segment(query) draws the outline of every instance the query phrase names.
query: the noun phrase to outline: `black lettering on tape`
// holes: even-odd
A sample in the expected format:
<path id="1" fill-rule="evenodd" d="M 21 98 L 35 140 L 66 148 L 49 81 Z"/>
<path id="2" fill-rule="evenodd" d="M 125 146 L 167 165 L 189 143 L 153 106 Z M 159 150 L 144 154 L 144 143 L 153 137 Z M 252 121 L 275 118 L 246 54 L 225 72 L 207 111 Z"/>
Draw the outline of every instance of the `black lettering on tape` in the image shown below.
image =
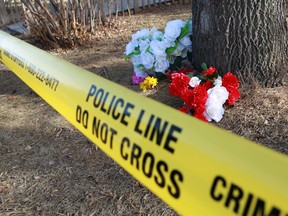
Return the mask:
<path id="1" fill-rule="evenodd" d="M 228 195 L 225 202 L 225 206 L 228 208 L 230 207 L 230 203 L 234 202 L 234 206 L 233 211 L 238 214 L 240 206 L 240 202 L 243 196 L 243 192 L 241 188 L 240 188 L 236 185 L 232 183 L 229 190 Z"/>
<path id="2" fill-rule="evenodd" d="M 157 164 L 156 169 L 158 173 L 159 176 L 154 176 L 155 181 L 158 186 L 162 188 L 165 187 L 165 178 L 163 172 L 168 172 L 168 166 L 164 161 L 160 160 Z"/>
<path id="3" fill-rule="evenodd" d="M 113 146 L 114 136 L 117 135 L 117 131 L 111 127 L 109 127 L 107 123 L 103 122 L 95 116 L 93 117 L 92 128 L 92 134 L 96 137 L 101 140 L 103 144 L 107 144 L 108 142 L 110 143 L 109 147 L 111 148 L 109 149 L 113 149 Z M 109 135 L 110 133 L 110 137 Z"/>
<path id="4" fill-rule="evenodd" d="M 134 130 L 137 133 L 144 136 L 146 138 L 150 138 L 148 139 L 152 142 L 156 141 L 155 142 L 158 146 L 162 146 L 164 149 L 173 154 L 175 150 L 173 146 L 172 147 L 172 143 L 177 143 L 178 139 L 177 132 L 179 135 L 182 131 L 182 128 L 179 127 L 173 124 L 170 125 L 168 121 L 163 121 L 160 117 L 156 117 L 152 113 L 149 117 L 147 125 L 141 124 L 142 121 L 145 115 L 145 111 L 142 109 L 139 114 L 135 125 Z M 143 133 L 144 130 L 144 135 Z"/>
<path id="5" fill-rule="evenodd" d="M 135 164 L 136 162 L 136 167 L 139 171 L 139 160 L 141 156 L 142 152 L 142 149 L 135 143 L 134 142 L 132 149 L 130 161 L 130 163 L 133 167 L 134 161 L 136 161 Z"/>
<path id="6" fill-rule="evenodd" d="M 214 180 L 211 188 L 210 193 L 211 196 L 214 200 L 219 201 L 223 198 L 223 194 L 219 193 L 216 194 L 216 187 L 220 185 L 217 184 L 221 184 L 221 187 L 222 185 L 225 189 L 226 185 L 226 182 L 224 178 L 220 176 L 217 176 Z"/>
<path id="7" fill-rule="evenodd" d="M 151 178 L 153 171 L 153 169 L 155 161 L 154 157 L 151 153 L 147 152 L 144 155 L 143 159 L 142 168 L 143 173 L 147 176 L 145 177 Z M 148 171 L 147 169 L 148 167 Z"/>
<path id="8" fill-rule="evenodd" d="M 155 136 L 155 132 L 157 134 L 156 139 L 156 144 L 159 145 L 161 144 L 164 134 L 165 131 L 167 127 L 168 123 L 169 122 L 165 121 L 161 129 L 161 122 L 162 122 L 161 118 L 156 118 L 156 120 L 153 127 L 152 131 L 150 135 L 150 141 L 153 141 Z"/>
<path id="9" fill-rule="evenodd" d="M 253 195 L 249 193 L 248 197 L 246 201 L 245 207 L 243 211 L 242 216 L 248 216 L 248 213 L 253 199 Z"/>
<path id="10" fill-rule="evenodd" d="M 256 197 L 252 193 L 248 193 L 245 197 L 245 190 L 237 184 L 233 183 L 229 183 L 224 177 L 220 176 L 216 176 L 213 181 L 210 191 L 210 195 L 212 199 L 218 202 L 223 201 L 223 205 L 228 209 L 233 205 L 233 212 L 237 214 L 241 214 L 242 216 L 246 216 L 250 215 L 255 216 L 281 216 L 281 209 L 272 205 L 271 209 L 266 208 L 266 201 L 260 198 Z M 282 209 L 282 213 L 284 213 L 283 211 Z M 287 212 L 286 215 L 287 216 Z"/>
<path id="11" fill-rule="evenodd" d="M 263 215 L 264 216 L 279 216 L 281 212 L 280 211 L 279 209 L 273 206 L 270 212 L 269 213 L 268 215 L 265 208 L 265 203 L 262 199 L 258 198 L 254 209 L 253 216 Z"/>
<path id="12" fill-rule="evenodd" d="M 168 190 L 171 196 L 172 196 L 177 199 L 178 198 L 180 197 L 180 188 L 178 184 L 178 180 L 179 182 L 183 182 L 183 177 L 182 173 L 177 170 L 173 170 L 170 175 L 170 179 L 172 184 L 171 187 L 169 184 L 168 186 Z"/>
<path id="13" fill-rule="evenodd" d="M 126 137 L 124 137 L 121 142 L 120 149 L 120 153 L 123 159 L 126 160 L 127 160 L 129 156 L 127 152 L 124 153 L 124 148 L 125 144 L 129 149 L 130 145 L 130 140 Z"/>
<path id="14" fill-rule="evenodd" d="M 88 128 L 88 124 L 89 114 L 87 110 L 83 110 L 83 112 L 81 106 L 77 105 L 76 110 L 76 121 L 81 124 L 82 124 L 82 126 L 86 129 Z"/>
<path id="15" fill-rule="evenodd" d="M 120 152 L 121 156 L 125 161 L 129 161 L 130 165 L 137 169 L 138 171 L 143 173 L 143 175 L 152 180 L 154 180 L 154 183 L 161 188 L 165 188 L 170 195 L 176 199 L 180 198 L 181 194 L 181 184 L 184 180 L 184 176 L 180 171 L 172 168 L 170 172 L 168 165 L 165 161 L 161 160 L 157 161 L 153 153 L 149 152 L 144 152 L 139 144 L 133 143 L 126 137 L 124 137 L 121 142 L 120 147 Z"/>
<path id="16" fill-rule="evenodd" d="M 90 97 L 94 97 L 93 104 L 94 107 L 98 109 L 102 112 L 107 114 L 109 116 L 111 112 L 111 115 L 114 120 L 118 120 L 119 119 L 122 124 L 126 126 L 128 125 L 128 119 L 131 115 L 131 110 L 134 109 L 134 105 L 128 102 L 126 103 L 124 99 L 122 98 L 118 98 L 117 99 L 115 95 L 113 95 L 109 105 L 107 103 L 110 99 L 110 93 L 105 91 L 103 88 L 97 88 L 96 85 L 92 84 L 90 88 L 86 97 L 86 102 L 90 101 Z"/>
<path id="17" fill-rule="evenodd" d="M 174 153 L 174 148 L 173 148 L 170 146 L 171 142 L 177 143 L 178 138 L 173 134 L 175 133 L 179 133 L 179 135 L 182 131 L 182 129 L 181 128 L 177 126 L 172 124 L 168 133 L 168 135 L 164 145 L 164 149 L 165 149 L 170 152 L 173 153 Z"/>
<path id="18" fill-rule="evenodd" d="M 89 90 L 88 94 L 86 98 L 86 102 L 88 102 L 88 101 L 91 95 L 92 97 L 95 93 L 97 88 L 96 86 L 92 84 Z"/>
<path id="19" fill-rule="evenodd" d="M 135 108 L 134 107 L 134 105 L 128 102 L 125 107 L 121 118 L 121 123 L 125 125 L 126 127 L 128 124 L 127 119 L 124 118 L 129 117 L 131 116 L 130 108 L 131 109 Z"/>

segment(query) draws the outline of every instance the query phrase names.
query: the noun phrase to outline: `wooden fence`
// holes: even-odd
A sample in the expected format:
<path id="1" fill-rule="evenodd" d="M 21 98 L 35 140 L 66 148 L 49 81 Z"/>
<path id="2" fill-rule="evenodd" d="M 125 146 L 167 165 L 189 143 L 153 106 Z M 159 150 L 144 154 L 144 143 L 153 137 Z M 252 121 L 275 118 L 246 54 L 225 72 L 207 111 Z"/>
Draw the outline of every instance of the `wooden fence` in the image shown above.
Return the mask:
<path id="1" fill-rule="evenodd" d="M 105 9 L 105 15 L 116 14 L 121 13 L 123 16 L 125 11 L 130 14 L 132 10 L 132 12 L 136 13 L 141 10 L 145 10 L 145 8 L 149 8 L 154 5 L 165 4 L 173 4 L 177 3 L 184 4 L 189 4 L 193 0 L 63 0 L 71 2 L 75 1 L 79 2 L 90 1 L 101 3 L 99 2 L 104 1 Z M 24 20 L 24 9 L 23 5 L 20 0 L 0 0 L 0 27 L 9 24 L 18 22 Z M 56 3 L 62 2 L 62 0 L 47 0 L 47 2 L 51 4 Z M 27 0 L 29 1 L 36 2 L 40 0 Z"/>
<path id="2" fill-rule="evenodd" d="M 20 21 L 23 20 L 24 15 L 23 8 L 21 2 L 21 0 L 0 0 L 0 27 L 6 25 L 6 24 L 15 23 Z"/>

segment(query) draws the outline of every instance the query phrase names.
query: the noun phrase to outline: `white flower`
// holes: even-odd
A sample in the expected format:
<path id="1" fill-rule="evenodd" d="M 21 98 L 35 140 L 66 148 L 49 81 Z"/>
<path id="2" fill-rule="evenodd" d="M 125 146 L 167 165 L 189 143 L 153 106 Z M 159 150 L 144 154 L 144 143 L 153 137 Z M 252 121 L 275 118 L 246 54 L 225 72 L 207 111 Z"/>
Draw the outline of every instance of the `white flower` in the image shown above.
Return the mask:
<path id="1" fill-rule="evenodd" d="M 208 97 L 208 99 L 206 101 L 206 108 L 204 114 L 207 120 L 210 121 L 214 120 L 214 121 L 218 122 L 223 118 L 224 112 L 224 108 L 223 108 L 221 103 L 216 99 L 218 98 L 212 97 Z"/>
<path id="2" fill-rule="evenodd" d="M 195 86 L 200 84 L 201 80 L 197 77 L 195 76 L 191 78 L 189 82 L 189 85 L 194 88 Z"/>
<path id="3" fill-rule="evenodd" d="M 130 60 L 134 66 L 136 66 L 140 64 L 141 64 L 141 56 L 139 55 L 133 55 Z"/>
<path id="4" fill-rule="evenodd" d="M 166 48 L 173 47 L 176 45 L 175 41 L 171 41 L 171 40 L 165 37 L 164 38 L 163 42 Z"/>
<path id="5" fill-rule="evenodd" d="M 166 58 L 165 56 L 161 56 L 157 58 L 155 64 L 154 63 L 155 71 L 155 72 L 159 72 L 164 73 L 169 67 L 169 62 Z"/>
<path id="6" fill-rule="evenodd" d="M 217 85 L 207 91 L 208 95 L 208 98 L 213 98 L 218 101 L 222 106 L 225 103 L 228 98 L 229 94 L 225 87 Z"/>
<path id="7" fill-rule="evenodd" d="M 139 44 L 140 48 L 140 50 L 141 52 L 146 50 L 149 45 L 150 41 L 147 37 L 146 39 L 140 40 Z"/>
<path id="8" fill-rule="evenodd" d="M 156 40 L 152 40 L 150 44 L 150 52 L 152 52 L 156 57 L 164 55 L 165 57 L 166 53 L 165 52 L 166 48 L 164 44 L 164 42 Z"/>
<path id="9" fill-rule="evenodd" d="M 179 36 L 181 32 L 181 28 L 185 26 L 185 22 L 181 20 L 173 20 L 168 22 L 165 28 L 165 31 L 164 36 L 172 41 L 175 41 Z"/>
<path id="10" fill-rule="evenodd" d="M 145 52 L 141 52 L 141 62 L 143 66 L 147 69 L 151 69 L 153 66 L 155 58 L 154 57 L 151 53 L 147 52 L 143 51 Z"/>
<path id="11" fill-rule="evenodd" d="M 132 36 L 132 40 L 139 40 L 140 38 L 144 38 L 149 37 L 150 33 L 149 29 L 145 28 L 143 29 L 138 31 L 134 34 Z"/>
<path id="12" fill-rule="evenodd" d="M 144 71 L 134 66 L 134 71 L 138 78 L 139 77 L 144 78 L 148 76 L 148 74 Z"/>
<path id="13" fill-rule="evenodd" d="M 214 80 L 213 85 L 215 86 L 220 85 L 218 86 L 222 86 L 222 77 L 220 76 L 218 76 L 218 78 Z"/>
<path id="14" fill-rule="evenodd" d="M 182 38 L 178 40 L 183 44 L 183 45 L 187 47 L 192 45 L 192 40 L 191 42 L 190 36 L 185 36 Z"/>
<path id="15" fill-rule="evenodd" d="M 126 45 L 126 50 L 125 55 L 129 55 L 129 54 L 133 53 L 133 52 L 138 45 L 139 44 L 135 41 L 133 40 Z"/>
<path id="16" fill-rule="evenodd" d="M 153 32 L 152 37 L 152 42 L 154 40 L 163 41 L 164 36 L 163 32 L 156 30 L 158 31 Z"/>

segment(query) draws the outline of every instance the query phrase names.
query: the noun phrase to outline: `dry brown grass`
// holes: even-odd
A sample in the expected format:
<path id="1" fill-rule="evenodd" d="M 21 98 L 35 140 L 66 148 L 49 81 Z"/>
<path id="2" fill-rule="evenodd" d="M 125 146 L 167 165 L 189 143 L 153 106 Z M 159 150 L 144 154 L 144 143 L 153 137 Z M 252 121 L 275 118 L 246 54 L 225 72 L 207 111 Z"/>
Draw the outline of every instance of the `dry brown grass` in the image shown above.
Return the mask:
<path id="1" fill-rule="evenodd" d="M 120 167 L 90 142 L 40 98 L 12 73 L 7 70 L 4 66 L 0 66 L 0 211 L 0 215 L 123 215 L 178 215 L 174 211 L 136 181 Z M 271 89 L 262 88 L 256 84 L 252 86 L 241 85 L 242 98 L 236 103 L 234 108 L 227 109 L 223 120 L 217 126 L 221 127 L 283 153 L 287 154 L 288 134 L 288 86 Z M 162 29 L 168 19 L 185 18 L 191 14 L 191 6 L 178 6 L 158 10 L 154 13 L 140 14 L 132 18 L 126 17 L 119 19 L 118 24 L 122 26 L 102 34 L 102 40 L 73 50 L 53 52 L 53 54 L 64 58 L 73 63 L 90 70 L 95 73 L 100 73 L 104 65 L 107 69 L 109 78 L 113 81 L 121 84 L 139 93 L 138 87 L 129 85 L 133 66 L 122 59 L 125 45 L 130 39 L 131 34 L 140 28 L 158 26 Z M 169 83 L 165 81 L 161 81 L 157 88 L 146 95 L 173 107 L 177 107 L 181 102 L 169 95 L 167 90 Z"/>

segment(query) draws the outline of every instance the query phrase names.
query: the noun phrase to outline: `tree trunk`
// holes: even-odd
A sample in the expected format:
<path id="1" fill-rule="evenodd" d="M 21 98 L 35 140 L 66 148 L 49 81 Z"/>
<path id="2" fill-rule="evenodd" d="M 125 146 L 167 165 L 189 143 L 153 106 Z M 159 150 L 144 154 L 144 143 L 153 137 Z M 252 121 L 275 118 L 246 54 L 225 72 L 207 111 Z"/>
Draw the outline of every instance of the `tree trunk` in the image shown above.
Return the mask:
<path id="1" fill-rule="evenodd" d="M 285 83 L 287 76 L 288 51 L 287 44 L 287 26 L 285 14 L 285 5 L 287 0 L 193 0 L 192 6 L 193 24 L 193 62 L 195 67 L 199 69 L 202 63 L 215 66 L 222 75 L 229 71 L 235 72 L 246 82 L 253 78 L 257 80 L 264 86 L 274 86 Z"/>

